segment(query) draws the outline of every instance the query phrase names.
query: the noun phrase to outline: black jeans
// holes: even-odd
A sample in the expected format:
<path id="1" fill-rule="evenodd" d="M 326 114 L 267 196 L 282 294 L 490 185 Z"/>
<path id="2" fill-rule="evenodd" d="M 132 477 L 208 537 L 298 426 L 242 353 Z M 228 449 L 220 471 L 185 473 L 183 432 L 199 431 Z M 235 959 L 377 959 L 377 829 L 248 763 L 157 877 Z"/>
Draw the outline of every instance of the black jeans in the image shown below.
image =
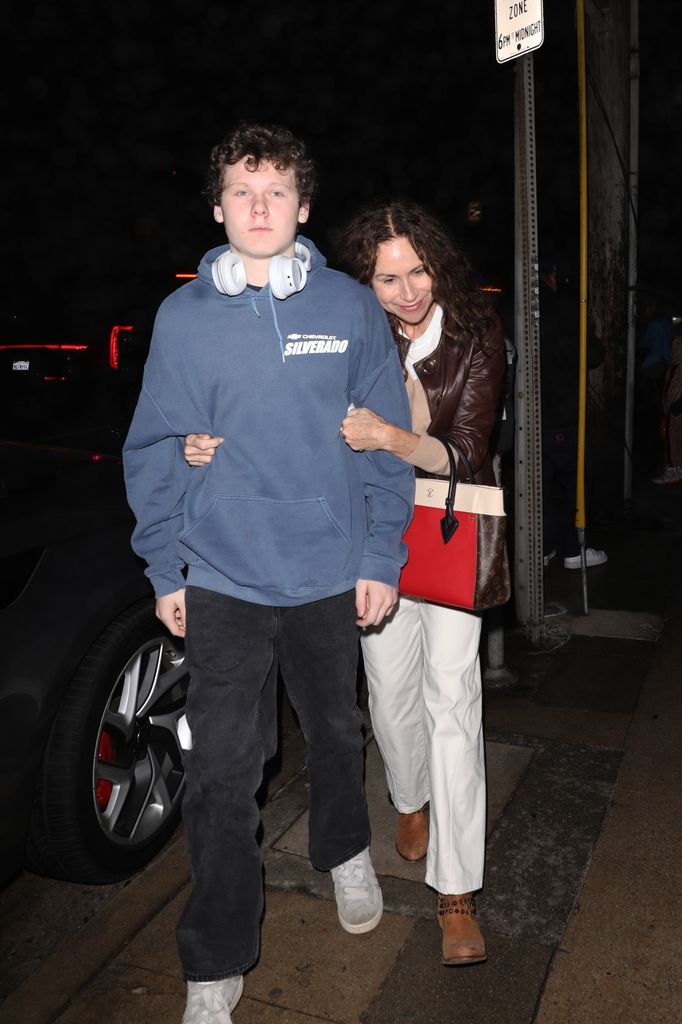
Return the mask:
<path id="1" fill-rule="evenodd" d="M 354 592 L 295 607 L 271 607 L 249 603 L 200 588 L 188 587 L 186 651 L 190 670 L 187 715 L 194 746 L 185 759 L 187 789 L 183 808 L 193 886 L 176 934 L 185 977 L 193 981 L 211 981 L 241 974 L 257 961 L 263 900 L 261 855 L 256 836 L 260 818 L 255 795 L 261 783 L 265 761 L 275 753 L 277 740 L 276 707 L 277 666 L 281 667 L 289 698 L 299 718 L 306 742 L 310 808 L 309 852 L 312 865 L 325 871 L 356 855 L 369 845 L 369 822 L 364 791 L 361 716 L 355 699 L 358 647 Z"/>

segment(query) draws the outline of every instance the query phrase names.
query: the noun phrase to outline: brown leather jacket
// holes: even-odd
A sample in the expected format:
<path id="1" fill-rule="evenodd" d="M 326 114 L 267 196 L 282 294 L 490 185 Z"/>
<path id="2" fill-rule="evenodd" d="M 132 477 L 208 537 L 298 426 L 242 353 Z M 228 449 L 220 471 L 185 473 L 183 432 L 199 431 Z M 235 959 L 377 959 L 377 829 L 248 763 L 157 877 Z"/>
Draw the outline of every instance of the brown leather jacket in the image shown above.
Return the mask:
<path id="1" fill-rule="evenodd" d="M 425 391 L 431 416 L 428 433 L 433 436 L 449 435 L 460 444 L 469 460 L 478 483 L 495 484 L 489 447 L 491 432 L 495 422 L 506 369 L 506 358 L 503 329 L 498 316 L 491 313 L 489 328 L 484 336 L 482 346 L 477 346 L 460 335 L 453 338 L 443 335 L 433 353 L 413 365 Z M 466 472 L 461 462 L 458 467 L 458 479 L 466 479 Z"/>

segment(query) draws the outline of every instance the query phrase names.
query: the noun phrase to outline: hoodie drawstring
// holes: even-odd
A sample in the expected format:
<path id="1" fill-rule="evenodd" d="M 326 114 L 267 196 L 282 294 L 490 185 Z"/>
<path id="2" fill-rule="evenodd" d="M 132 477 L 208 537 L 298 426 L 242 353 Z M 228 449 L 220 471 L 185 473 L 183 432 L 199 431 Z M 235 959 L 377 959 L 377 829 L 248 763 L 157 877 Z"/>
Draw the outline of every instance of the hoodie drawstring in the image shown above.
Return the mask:
<path id="1" fill-rule="evenodd" d="M 283 338 L 279 326 L 275 307 L 272 292 L 269 290 L 269 299 L 275 326 L 279 339 L 280 348 L 282 357 L 283 364 L 285 361 L 284 347 Z"/>

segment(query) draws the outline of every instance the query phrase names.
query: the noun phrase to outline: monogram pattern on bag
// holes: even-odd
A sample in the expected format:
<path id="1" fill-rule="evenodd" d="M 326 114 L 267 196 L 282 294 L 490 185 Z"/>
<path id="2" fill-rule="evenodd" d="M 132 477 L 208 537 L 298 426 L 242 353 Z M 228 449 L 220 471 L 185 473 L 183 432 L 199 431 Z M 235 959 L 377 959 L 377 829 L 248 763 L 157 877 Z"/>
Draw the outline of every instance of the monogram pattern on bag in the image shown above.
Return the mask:
<path id="1" fill-rule="evenodd" d="M 473 604 L 473 609 L 482 610 L 505 604 L 510 598 L 510 576 L 505 542 L 506 534 L 506 517 L 500 516 L 479 515 L 477 526 L 477 558 L 476 587 Z"/>

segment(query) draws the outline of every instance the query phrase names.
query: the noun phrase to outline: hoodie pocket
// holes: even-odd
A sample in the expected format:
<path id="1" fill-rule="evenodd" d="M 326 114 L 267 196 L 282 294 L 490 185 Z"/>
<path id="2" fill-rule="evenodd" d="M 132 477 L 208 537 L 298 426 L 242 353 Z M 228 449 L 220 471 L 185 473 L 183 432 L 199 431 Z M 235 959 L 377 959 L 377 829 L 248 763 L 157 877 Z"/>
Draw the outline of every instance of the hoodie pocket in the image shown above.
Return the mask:
<path id="1" fill-rule="evenodd" d="M 195 562 L 199 558 L 238 585 L 255 589 L 265 588 L 289 595 L 338 583 L 345 579 L 352 543 L 335 518 L 326 500 L 320 497 L 286 500 L 261 497 L 217 496 L 208 510 L 179 540 L 187 550 L 187 562 Z"/>

